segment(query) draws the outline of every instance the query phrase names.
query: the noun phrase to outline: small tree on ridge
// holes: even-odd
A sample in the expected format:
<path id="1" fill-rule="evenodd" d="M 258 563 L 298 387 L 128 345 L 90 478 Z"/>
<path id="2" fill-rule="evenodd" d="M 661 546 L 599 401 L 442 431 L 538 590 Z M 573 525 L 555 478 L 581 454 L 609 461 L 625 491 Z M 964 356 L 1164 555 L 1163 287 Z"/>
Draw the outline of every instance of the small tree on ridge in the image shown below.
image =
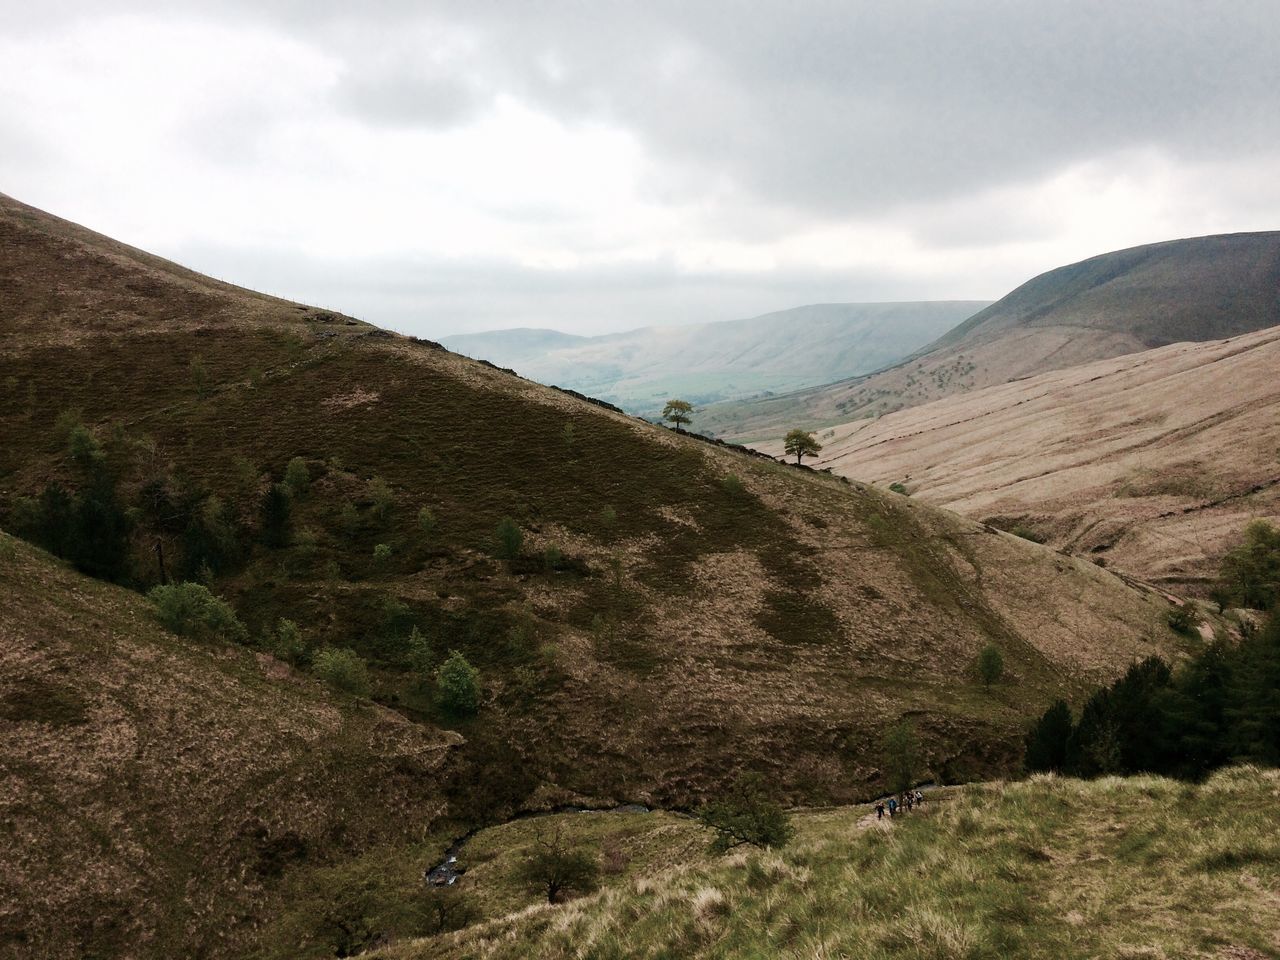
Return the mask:
<path id="1" fill-rule="evenodd" d="M 681 432 L 682 426 L 690 424 L 692 419 L 693 407 L 689 402 L 679 399 L 669 399 L 665 405 L 661 415 L 663 420 L 674 425 L 677 432 Z"/>
<path id="2" fill-rule="evenodd" d="M 787 433 L 784 442 L 784 450 L 786 454 L 796 456 L 796 464 L 801 464 L 804 455 L 816 456 L 823 448 L 816 438 L 813 433 L 798 429 L 793 429 Z"/>

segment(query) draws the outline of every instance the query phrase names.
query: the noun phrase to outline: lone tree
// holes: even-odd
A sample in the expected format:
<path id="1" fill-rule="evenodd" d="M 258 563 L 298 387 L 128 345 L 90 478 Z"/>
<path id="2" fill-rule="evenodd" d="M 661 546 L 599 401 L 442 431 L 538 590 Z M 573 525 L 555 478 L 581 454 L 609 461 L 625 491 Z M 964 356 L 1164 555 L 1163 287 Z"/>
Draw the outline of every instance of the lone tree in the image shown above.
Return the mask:
<path id="1" fill-rule="evenodd" d="M 500 522 L 496 531 L 497 550 L 499 557 L 510 562 L 516 560 L 520 557 L 523 547 L 523 534 L 517 523 L 511 517 L 504 517 Z"/>
<path id="2" fill-rule="evenodd" d="M 763 776 L 754 773 L 742 776 L 724 796 L 703 806 L 697 813 L 699 821 L 706 827 L 715 831 L 712 849 L 717 852 L 724 852 L 741 845 L 747 844 L 761 847 L 782 846 L 792 837 L 793 831 L 788 816 L 779 803 L 771 797 L 767 782 Z"/>
<path id="3" fill-rule="evenodd" d="M 824 448 L 817 441 L 813 433 L 798 429 L 793 429 L 787 433 L 784 442 L 784 450 L 786 454 L 796 456 L 796 464 L 801 464 L 803 456 L 815 456 Z"/>
<path id="4" fill-rule="evenodd" d="M 674 425 L 677 432 L 681 431 L 682 425 L 687 425 L 691 423 L 693 407 L 689 402 L 679 399 L 672 399 L 667 401 L 662 412 L 662 419 Z"/>
<path id="5" fill-rule="evenodd" d="M 915 785 L 921 765 L 921 747 L 913 724 L 904 718 L 888 730 L 882 744 L 889 788 L 896 793 L 901 793 Z"/>
<path id="6" fill-rule="evenodd" d="M 519 877 L 531 888 L 545 892 L 549 903 L 556 903 L 563 892 L 570 891 L 588 893 L 595 889 L 598 881 L 599 869 L 597 858 L 582 850 L 571 847 L 563 837 L 561 829 L 558 825 L 551 838 L 537 837 L 535 849 L 520 866 Z"/>
<path id="7" fill-rule="evenodd" d="M 977 670 L 985 688 L 989 689 L 991 685 L 1002 678 L 1004 671 L 1004 660 L 1001 651 L 993 644 L 988 644 L 979 652 L 976 663 Z"/>
<path id="8" fill-rule="evenodd" d="M 477 711 L 479 704 L 479 673 L 458 650 L 453 650 L 437 672 L 437 692 L 441 706 L 451 713 L 459 715 L 471 715 Z"/>

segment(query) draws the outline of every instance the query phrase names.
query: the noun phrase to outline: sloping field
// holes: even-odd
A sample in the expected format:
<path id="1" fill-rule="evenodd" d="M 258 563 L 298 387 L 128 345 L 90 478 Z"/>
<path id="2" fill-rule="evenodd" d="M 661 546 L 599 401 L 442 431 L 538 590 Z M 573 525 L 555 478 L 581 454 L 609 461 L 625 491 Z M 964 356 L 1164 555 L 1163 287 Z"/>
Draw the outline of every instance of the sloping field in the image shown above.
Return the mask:
<path id="1" fill-rule="evenodd" d="M 883 484 L 902 482 L 913 495 L 976 518 L 1021 525 L 1059 547 L 1086 554 L 1134 576 L 1177 587 L 1202 585 L 1216 574 L 1218 561 L 1235 543 L 1249 518 L 1280 516 L 1280 327 L 1211 343 L 1178 344 L 1043 375 L 906 410 L 871 421 L 856 421 L 828 430 L 818 464 L 846 476 Z M 781 445 L 765 446 L 770 452 L 781 453 Z"/>

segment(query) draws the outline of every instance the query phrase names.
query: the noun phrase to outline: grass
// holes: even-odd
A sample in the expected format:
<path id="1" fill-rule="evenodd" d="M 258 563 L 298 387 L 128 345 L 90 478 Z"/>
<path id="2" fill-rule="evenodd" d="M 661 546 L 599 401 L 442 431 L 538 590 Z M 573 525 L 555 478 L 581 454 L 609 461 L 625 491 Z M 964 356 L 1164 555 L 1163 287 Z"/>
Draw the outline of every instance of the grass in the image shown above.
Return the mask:
<path id="1" fill-rule="evenodd" d="M 566 906 L 526 908 L 459 934 L 389 948 L 377 956 L 405 960 L 423 957 L 514 958 L 784 958 L 835 957 L 863 960 L 1041 957 L 1280 957 L 1280 904 L 1273 892 L 1280 879 L 1280 774 L 1242 767 L 1221 772 L 1199 787 L 1151 777 L 1082 782 L 1044 777 L 968 788 L 952 799 L 927 804 L 925 812 L 898 819 L 889 831 L 859 823 L 866 807 L 829 810 L 798 815 L 798 838 L 784 850 L 742 852 L 717 860 L 695 850 L 675 869 L 623 880 Z"/>

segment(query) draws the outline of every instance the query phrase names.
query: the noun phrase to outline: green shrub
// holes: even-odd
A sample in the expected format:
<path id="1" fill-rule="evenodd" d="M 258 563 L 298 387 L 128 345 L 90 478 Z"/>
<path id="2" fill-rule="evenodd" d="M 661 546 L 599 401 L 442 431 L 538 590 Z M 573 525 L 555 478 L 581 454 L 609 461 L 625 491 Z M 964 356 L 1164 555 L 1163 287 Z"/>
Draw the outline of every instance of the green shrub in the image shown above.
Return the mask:
<path id="1" fill-rule="evenodd" d="M 342 532 L 348 537 L 354 537 L 359 530 L 360 518 L 356 507 L 351 501 L 345 501 L 342 506 L 339 515 L 339 524 Z"/>
<path id="2" fill-rule="evenodd" d="M 294 457 L 287 464 L 284 476 L 284 483 L 294 497 L 300 500 L 305 499 L 309 491 L 311 479 L 309 471 L 305 461 L 302 457 Z"/>
<path id="3" fill-rule="evenodd" d="M 739 476 L 731 473 L 722 478 L 720 482 L 723 490 L 731 496 L 739 496 L 745 491 L 745 485 Z"/>
<path id="4" fill-rule="evenodd" d="M 264 495 L 261 507 L 261 534 L 263 543 L 270 547 L 278 548 L 286 546 L 289 542 L 292 520 L 292 504 L 289 488 L 282 484 L 273 484 Z"/>
<path id="5" fill-rule="evenodd" d="M 1046 536 L 1025 525 L 1016 525 L 1009 530 L 1010 533 L 1025 540 L 1039 544 L 1043 544 L 1048 540 Z"/>
<path id="6" fill-rule="evenodd" d="M 497 552 L 499 557 L 508 561 L 514 561 L 520 557 L 523 547 L 523 534 L 520 528 L 512 518 L 506 516 L 499 524 L 496 531 Z"/>
<path id="7" fill-rule="evenodd" d="M 1226 593 L 1239 599 L 1243 606 L 1260 609 L 1269 609 L 1280 600 L 1280 529 L 1263 520 L 1255 520 L 1246 527 L 1244 542 L 1228 554 L 1222 565 L 1222 578 Z"/>
<path id="8" fill-rule="evenodd" d="M 888 489 L 893 492 L 901 495 L 908 496 L 910 495 L 906 486 L 901 482 L 895 482 L 890 484 Z"/>
<path id="9" fill-rule="evenodd" d="M 436 519 L 432 510 L 426 506 L 422 506 L 418 513 L 418 526 L 424 537 L 430 538 L 436 529 Z"/>
<path id="10" fill-rule="evenodd" d="M 68 451 L 71 458 L 78 466 L 87 469 L 99 463 L 105 458 L 100 445 L 90 430 L 85 426 L 78 424 L 70 430 L 68 442 Z"/>
<path id="11" fill-rule="evenodd" d="M 154 587 L 147 596 L 155 606 L 158 620 L 168 629 L 180 635 L 204 638 L 215 638 L 244 643 L 248 636 L 245 628 L 227 603 L 214 595 L 202 584 L 188 582 Z"/>
<path id="12" fill-rule="evenodd" d="M 367 666 L 364 660 L 352 650 L 343 648 L 325 647 L 314 655 L 312 666 L 313 674 L 334 688 L 357 696 L 368 696 L 370 689 L 370 680 Z"/>
<path id="13" fill-rule="evenodd" d="M 411 670 L 417 675 L 419 682 L 425 681 L 430 674 L 432 664 L 434 660 L 434 653 L 429 642 L 415 625 L 411 630 L 406 643 L 408 664 Z"/>
<path id="14" fill-rule="evenodd" d="M 451 713 L 464 716 L 474 714 L 479 707 L 479 673 L 458 650 L 453 650 L 439 670 L 437 676 L 437 693 L 441 707 Z"/>
<path id="15" fill-rule="evenodd" d="M 392 549 L 389 544 L 383 543 L 377 543 L 373 550 L 373 559 L 379 565 L 384 564 L 390 560 L 392 555 Z"/>
<path id="16" fill-rule="evenodd" d="M 368 493 L 373 502 L 373 514 L 378 521 L 384 524 L 389 521 L 394 505 L 394 495 L 390 487 L 381 477 L 375 476 L 370 481 L 368 487 Z"/>
<path id="17" fill-rule="evenodd" d="M 308 657 L 308 646 L 297 624 L 293 620 L 281 619 L 278 623 L 274 636 L 270 638 L 269 648 L 275 657 L 297 666 L 304 665 Z"/>
<path id="18" fill-rule="evenodd" d="M 1199 622 L 1199 618 L 1193 605 L 1189 601 L 1168 611 L 1166 617 L 1168 625 L 1176 632 L 1187 635 L 1194 632 Z"/>

